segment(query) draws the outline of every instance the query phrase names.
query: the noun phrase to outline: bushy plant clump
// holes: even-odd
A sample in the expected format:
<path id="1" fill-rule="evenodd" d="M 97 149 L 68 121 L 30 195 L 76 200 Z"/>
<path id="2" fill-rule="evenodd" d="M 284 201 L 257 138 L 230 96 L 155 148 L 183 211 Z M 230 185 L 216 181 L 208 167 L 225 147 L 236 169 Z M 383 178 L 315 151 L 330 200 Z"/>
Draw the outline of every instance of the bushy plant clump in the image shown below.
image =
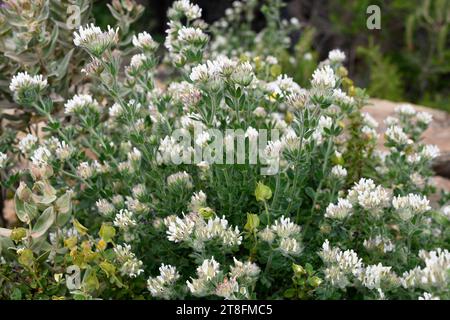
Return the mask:
<path id="1" fill-rule="evenodd" d="M 3 187 L 15 187 L 15 210 L 20 223 L 13 229 L 0 228 L 0 297 L 4 299 L 178 299 L 198 297 L 212 299 L 449 299 L 449 207 L 433 210 L 427 197 L 432 192 L 430 162 L 440 152 L 436 147 L 421 143 L 421 135 L 432 120 L 430 114 L 415 111 L 410 105 L 399 105 L 396 117 L 386 118 L 385 149 L 377 148 L 377 121 L 360 111 L 367 99 L 364 90 L 354 87 L 344 66 L 345 54 L 336 48 L 315 70 L 307 87 L 302 87 L 286 75 L 275 72 L 279 61 L 275 57 L 260 55 L 256 57 L 220 48 L 208 34 L 208 26 L 201 19 L 202 9 L 186 0 L 174 1 L 168 12 L 169 22 L 163 49 L 146 31 L 135 35 L 130 46 L 120 49 L 121 28 L 101 29 L 93 24 L 83 25 L 73 35 L 75 51 L 84 51 L 90 58 L 82 70 L 91 85 L 66 99 L 62 109 L 50 97 L 51 88 L 44 76 L 20 72 L 11 79 L 9 88 L 16 102 L 42 118 L 42 131 L 33 135 L 30 131 L 0 155 Z M 252 161 L 250 150 L 263 130 L 273 133 L 256 151 L 258 161 Z M 229 155 L 241 141 L 244 153 Z M 92 86 L 101 88 L 94 93 L 88 89 Z"/>

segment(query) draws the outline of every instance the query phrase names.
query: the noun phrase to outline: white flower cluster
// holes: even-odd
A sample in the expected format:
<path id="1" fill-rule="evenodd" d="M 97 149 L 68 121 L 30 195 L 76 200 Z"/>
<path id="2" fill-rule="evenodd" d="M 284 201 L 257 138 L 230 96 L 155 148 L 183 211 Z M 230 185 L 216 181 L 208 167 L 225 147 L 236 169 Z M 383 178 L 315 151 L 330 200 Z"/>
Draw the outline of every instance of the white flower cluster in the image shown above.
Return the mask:
<path id="1" fill-rule="evenodd" d="M 440 298 L 429 293 L 425 292 L 424 292 L 423 296 L 421 296 L 417 299 L 420 300 L 440 300 Z"/>
<path id="2" fill-rule="evenodd" d="M 100 108 L 100 107 L 98 103 L 91 95 L 85 94 L 79 94 L 81 95 L 76 95 L 65 103 L 65 113 L 68 114 L 73 114 L 84 113 L 88 110 L 93 110 L 91 111 L 98 112 Z"/>
<path id="3" fill-rule="evenodd" d="M 66 141 L 59 141 L 59 139 L 56 143 L 56 147 L 55 152 L 56 155 L 59 160 L 64 161 L 70 158 L 74 152 L 75 151 L 73 147 L 65 142 Z"/>
<path id="4" fill-rule="evenodd" d="M 96 57 L 100 57 L 104 51 L 110 48 L 117 43 L 118 39 L 118 28 L 115 30 L 108 26 L 106 31 L 102 31 L 100 27 L 95 26 L 94 24 L 84 26 L 80 26 L 77 33 L 76 31 L 73 33 L 74 37 L 73 41 L 76 46 L 84 48 Z"/>
<path id="5" fill-rule="evenodd" d="M 242 85 L 249 85 L 254 78 L 254 74 L 253 69 L 249 62 L 240 62 L 232 60 L 224 56 L 220 56 L 213 60 L 208 60 L 206 63 L 195 66 L 191 71 L 190 78 L 193 82 L 202 83 L 212 82 L 208 84 L 216 86 L 220 85 L 221 81 L 225 79 L 230 79 L 236 83 Z"/>
<path id="6" fill-rule="evenodd" d="M 47 147 L 43 146 L 41 146 L 36 149 L 31 157 L 31 160 L 34 166 L 43 166 L 47 165 L 47 164 L 50 159 L 52 155 L 50 151 Z"/>
<path id="7" fill-rule="evenodd" d="M 16 97 L 19 97 L 22 93 L 31 91 L 35 91 L 37 94 L 43 90 L 47 87 L 48 83 L 46 79 L 44 79 L 42 75 L 38 75 L 32 76 L 25 72 L 20 72 L 13 77 L 10 83 L 9 89 L 14 93 Z"/>
<path id="8" fill-rule="evenodd" d="M 322 246 L 322 250 L 319 254 L 327 267 L 325 270 L 325 279 L 338 288 L 344 288 L 350 284 L 350 280 L 349 277 L 357 274 L 362 267 L 362 261 L 353 250 L 349 250 L 343 251 L 339 248 L 335 248 L 331 247 L 328 240 L 325 240 Z"/>
<path id="9" fill-rule="evenodd" d="M 167 177 L 167 183 L 169 187 L 172 186 L 178 186 L 180 185 L 186 188 L 191 189 L 193 185 L 192 184 L 192 178 L 187 172 L 183 171 L 182 172 L 178 172 L 171 175 Z"/>
<path id="10" fill-rule="evenodd" d="M 395 250 L 395 246 L 394 243 L 388 238 L 380 236 L 382 235 L 377 235 L 376 237 L 364 240 L 363 244 L 366 249 L 369 250 L 376 250 L 385 253 L 391 252 Z"/>
<path id="11" fill-rule="evenodd" d="M 145 271 L 141 268 L 143 264 L 140 260 L 136 258 L 135 254 L 131 250 L 131 246 L 125 243 L 124 245 L 117 245 L 114 249 L 116 256 L 117 261 L 121 264 L 120 272 L 123 276 L 127 276 L 131 278 L 135 278 Z"/>
<path id="12" fill-rule="evenodd" d="M 358 256 L 353 250 L 342 251 L 339 247 L 332 248 L 326 239 L 322 246 L 322 250 L 319 254 L 326 265 L 325 274 L 325 278 L 333 286 L 343 289 L 348 286 L 352 285 L 352 280 L 357 280 L 361 282 L 361 284 L 371 290 L 376 289 L 380 292 L 380 296 L 384 299 L 384 293 L 380 290 L 383 288 L 399 285 L 400 281 L 395 273 L 391 271 L 391 267 L 384 266 L 380 263 L 377 265 L 372 265 L 364 266 L 361 259 Z"/>
<path id="13" fill-rule="evenodd" d="M 338 49 L 333 49 L 335 50 L 331 50 L 328 55 L 328 59 L 333 63 L 342 63 L 344 60 L 345 62 L 346 57 L 345 53 Z"/>
<path id="14" fill-rule="evenodd" d="M 188 0 L 178 0 L 180 1 L 175 1 L 172 5 L 172 6 L 168 11 L 168 17 L 171 19 L 179 19 L 184 16 L 188 19 L 190 20 L 194 20 L 200 18 L 202 13 L 202 9 L 197 5 L 193 4 Z"/>
<path id="15" fill-rule="evenodd" d="M 312 76 L 312 80 L 311 83 L 313 87 L 313 88 L 322 89 L 333 89 L 336 85 L 336 76 L 333 70 L 329 65 L 326 65 L 322 67 L 315 70 Z"/>
<path id="16" fill-rule="evenodd" d="M 126 209 L 121 209 L 116 215 L 114 219 L 113 224 L 117 227 L 123 230 L 127 230 L 131 227 L 136 225 L 136 222 L 133 217 L 133 212 L 130 211 Z"/>
<path id="17" fill-rule="evenodd" d="M 384 208 L 390 207 L 391 191 L 381 186 L 375 184 L 372 179 L 361 178 L 353 187 L 349 190 L 347 198 L 353 205 L 357 204 L 361 207 L 366 210 L 375 217 L 378 217 Z"/>
<path id="18" fill-rule="evenodd" d="M 204 296 L 209 294 L 211 290 L 212 284 L 211 282 L 219 275 L 220 269 L 220 265 L 213 257 L 210 259 L 204 260 L 202 264 L 197 269 L 197 278 L 191 278 L 191 281 L 186 281 L 187 286 L 190 292 L 195 296 L 200 296 L 198 297 Z"/>
<path id="19" fill-rule="evenodd" d="M 204 250 L 205 242 L 214 241 L 214 240 L 223 247 L 232 247 L 239 246 L 242 241 L 242 237 L 238 228 L 234 227 L 228 226 L 228 221 L 224 218 L 214 217 L 206 220 L 199 214 L 194 212 L 181 218 L 171 216 L 165 219 L 164 222 L 167 228 L 167 237 L 169 241 L 177 242 L 186 242 L 195 250 L 199 251 Z"/>
<path id="20" fill-rule="evenodd" d="M 206 201 L 207 197 L 205 193 L 201 190 L 198 192 L 196 192 L 192 195 L 189 207 L 192 212 L 198 212 L 199 209 L 206 206 Z"/>
<path id="21" fill-rule="evenodd" d="M 209 295 L 216 295 L 229 300 L 232 299 L 237 299 L 248 298 L 248 287 L 252 286 L 256 281 L 260 272 L 260 268 L 256 264 L 249 262 L 242 262 L 234 258 L 234 266 L 231 266 L 230 271 L 225 277 L 220 269 L 220 264 L 213 258 L 206 260 L 197 268 L 197 278 L 191 278 L 191 280 L 186 281 L 187 287 L 191 294 L 195 296 L 201 297 Z"/>
<path id="22" fill-rule="evenodd" d="M 343 91 L 339 88 L 337 88 L 333 90 L 332 96 L 334 99 L 336 103 L 340 104 L 349 105 L 353 105 L 355 102 L 354 98 L 349 96 Z"/>
<path id="23" fill-rule="evenodd" d="M 269 227 L 259 232 L 259 237 L 264 241 L 271 243 L 274 241 L 278 241 L 278 246 L 281 253 L 286 256 L 296 256 L 300 254 L 302 250 L 300 239 L 300 235 L 301 227 L 291 221 L 289 217 L 282 216 L 278 219 Z"/>
<path id="24" fill-rule="evenodd" d="M 172 159 L 191 159 L 192 153 L 193 155 L 194 149 L 190 146 L 186 147 L 186 144 L 178 142 L 175 138 L 170 136 L 167 136 L 161 139 L 160 143 L 158 147 L 157 159 L 157 163 L 161 164 L 172 163 Z"/>
<path id="25" fill-rule="evenodd" d="M 152 277 L 148 278 L 147 283 L 147 287 L 153 297 L 168 299 L 172 296 L 173 292 L 173 286 L 180 277 L 179 273 L 174 266 L 162 264 L 159 268 L 160 275 L 156 277 Z"/>
<path id="26" fill-rule="evenodd" d="M 337 204 L 330 203 L 326 209 L 325 215 L 324 216 L 331 219 L 342 220 L 352 215 L 353 211 L 352 212 L 353 207 L 349 200 L 341 198 L 338 198 L 338 200 Z"/>
<path id="27" fill-rule="evenodd" d="M 182 26 L 180 30 L 178 32 L 178 40 L 182 43 L 184 42 L 188 44 L 194 44 L 203 43 L 207 42 L 208 38 L 208 37 L 201 29 L 192 27 L 188 27 Z"/>
<path id="28" fill-rule="evenodd" d="M 151 35 L 145 31 L 140 33 L 136 36 L 135 34 L 133 37 L 132 42 L 134 46 L 145 51 L 153 52 L 157 50 L 158 46 L 158 43 L 154 41 Z"/>
<path id="29" fill-rule="evenodd" d="M 281 96 L 286 97 L 292 95 L 300 94 L 302 89 L 301 88 L 293 79 L 285 74 L 282 74 L 278 76 L 276 80 L 268 83 L 267 86 L 267 90 L 272 94 L 280 95 Z"/>
<path id="30" fill-rule="evenodd" d="M 436 250 L 429 251 L 421 250 L 419 253 L 419 257 L 426 263 L 424 268 L 417 267 L 409 271 L 404 273 L 401 279 L 402 286 L 406 288 L 412 288 L 419 287 L 428 290 L 432 289 L 443 290 L 448 290 L 448 286 L 450 285 L 450 252 L 446 249 L 437 248 Z"/>
<path id="31" fill-rule="evenodd" d="M 99 213 L 105 216 L 108 216 L 114 213 L 115 212 L 115 208 L 114 205 L 107 200 L 105 199 L 100 199 L 96 201 L 96 206 Z"/>
<path id="32" fill-rule="evenodd" d="M 340 165 L 337 165 L 333 167 L 331 171 L 331 175 L 336 178 L 340 179 L 344 179 L 347 175 L 347 170 Z"/>
<path id="33" fill-rule="evenodd" d="M 397 125 L 392 125 L 386 130 L 385 135 L 388 140 L 396 144 L 397 145 L 405 145 L 412 144 L 413 141 L 412 141 L 404 131 L 403 128 Z"/>
<path id="34" fill-rule="evenodd" d="M 21 139 L 18 145 L 18 147 L 22 153 L 26 154 L 31 151 L 38 141 L 38 138 L 35 136 L 31 134 L 27 134 L 24 138 Z"/>
<path id="35" fill-rule="evenodd" d="M 396 210 L 397 213 L 402 220 L 410 220 L 414 216 L 425 212 L 430 210 L 429 201 L 426 197 L 419 194 L 413 194 L 411 193 L 405 196 L 400 196 L 394 197 L 392 201 L 392 205 Z"/>
<path id="36" fill-rule="evenodd" d="M 370 265 L 360 269 L 356 272 L 356 276 L 363 286 L 364 286 L 371 290 L 375 289 L 380 290 L 384 287 L 389 287 L 397 285 L 399 282 L 397 275 L 391 271 L 391 266 L 384 266 L 380 263 L 376 265 Z"/>

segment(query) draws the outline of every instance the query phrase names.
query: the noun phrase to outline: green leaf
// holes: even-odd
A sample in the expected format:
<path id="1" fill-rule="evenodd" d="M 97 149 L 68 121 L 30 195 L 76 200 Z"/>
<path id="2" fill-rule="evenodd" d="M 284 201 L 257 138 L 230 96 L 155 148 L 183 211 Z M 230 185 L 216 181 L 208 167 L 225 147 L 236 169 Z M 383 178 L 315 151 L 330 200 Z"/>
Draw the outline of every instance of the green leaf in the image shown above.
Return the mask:
<path id="1" fill-rule="evenodd" d="M 56 223 L 58 226 L 62 226 L 66 224 L 69 220 L 71 216 L 72 209 L 71 194 L 70 192 L 66 192 L 66 193 L 57 199 L 55 203 L 56 208 L 57 212 Z"/>
<path id="2" fill-rule="evenodd" d="M 290 299 L 297 295 L 297 290 L 294 288 L 289 288 L 291 289 L 287 289 L 284 293 L 284 297 Z"/>
<path id="3" fill-rule="evenodd" d="M 314 199 L 315 195 L 315 191 L 310 187 L 306 187 L 305 189 L 305 193 L 312 199 Z"/>
<path id="4" fill-rule="evenodd" d="M 107 224 L 103 223 L 101 227 L 99 232 L 99 236 L 106 242 L 111 242 L 115 235 L 116 235 L 116 231 L 114 227 Z"/>
<path id="5" fill-rule="evenodd" d="M 90 268 L 88 269 L 87 269 L 83 278 L 83 287 L 89 292 L 91 292 L 95 290 L 98 290 L 100 286 L 95 270 L 91 268 Z"/>
<path id="6" fill-rule="evenodd" d="M 32 235 L 34 238 L 38 238 L 45 234 L 46 231 L 51 227 L 54 222 L 56 217 L 55 212 L 53 206 L 46 208 L 36 222 L 32 230 Z"/>

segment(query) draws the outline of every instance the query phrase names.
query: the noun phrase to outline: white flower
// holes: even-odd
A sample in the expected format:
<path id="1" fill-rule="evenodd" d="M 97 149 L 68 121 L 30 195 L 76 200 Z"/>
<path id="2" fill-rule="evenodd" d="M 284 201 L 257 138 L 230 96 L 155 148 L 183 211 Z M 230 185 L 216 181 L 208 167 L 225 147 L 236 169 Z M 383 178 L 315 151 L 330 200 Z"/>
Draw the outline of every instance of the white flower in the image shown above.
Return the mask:
<path id="1" fill-rule="evenodd" d="M 450 205 L 447 205 L 445 206 L 441 209 L 442 214 L 450 220 Z"/>
<path id="2" fill-rule="evenodd" d="M 173 174 L 168 177 L 167 178 L 167 184 L 170 186 L 178 185 L 180 184 L 186 187 L 187 188 L 191 189 L 193 185 L 192 184 L 192 178 L 187 172 L 183 171 L 182 172 L 178 172 Z"/>
<path id="3" fill-rule="evenodd" d="M 391 267 L 384 266 L 380 263 L 377 265 L 370 265 L 365 268 L 362 268 L 358 273 L 358 278 L 364 286 L 370 289 L 380 289 L 383 281 L 388 281 L 392 278 Z"/>
<path id="4" fill-rule="evenodd" d="M 291 221 L 289 217 L 287 218 L 286 219 L 283 215 L 281 218 L 277 219 L 271 227 L 272 231 L 273 231 L 281 238 L 287 238 L 293 236 L 298 236 L 299 232 L 300 234 L 301 227 Z"/>
<path id="5" fill-rule="evenodd" d="M 429 293 L 425 292 L 424 293 L 422 296 L 419 296 L 418 300 L 440 300 L 440 298 Z"/>
<path id="6" fill-rule="evenodd" d="M 179 17 L 184 15 L 187 19 L 192 20 L 193 20 L 197 19 L 201 17 L 202 9 L 197 5 L 195 5 L 191 3 L 187 0 L 178 0 L 180 1 L 175 1 L 172 6 L 169 10 L 168 13 L 168 17 L 172 19 L 174 19 L 179 18 Z"/>
<path id="7" fill-rule="evenodd" d="M 188 240 L 191 236 L 194 230 L 195 224 L 191 219 L 181 219 L 177 217 L 173 220 L 166 220 L 165 223 L 168 228 L 166 232 L 168 236 L 168 240 L 176 243 Z"/>
<path id="8" fill-rule="evenodd" d="M 196 145 L 203 147 L 207 145 L 208 141 L 210 141 L 211 137 L 209 133 L 207 131 L 203 131 L 199 134 L 198 134 L 195 141 Z"/>
<path id="9" fill-rule="evenodd" d="M 395 108 L 395 112 L 401 115 L 406 116 L 413 116 L 416 114 L 416 110 L 409 104 L 400 104 Z"/>
<path id="10" fill-rule="evenodd" d="M 210 75 L 208 67 L 206 64 L 201 64 L 197 66 L 192 68 L 190 76 L 190 79 L 194 82 L 205 82 L 208 80 L 209 80 Z"/>
<path id="11" fill-rule="evenodd" d="M 264 241 L 269 242 L 267 243 L 271 243 L 274 241 L 275 237 L 275 235 L 273 231 L 268 227 L 264 228 L 266 229 L 261 230 L 258 234 L 260 238 Z"/>
<path id="12" fill-rule="evenodd" d="M 131 278 L 134 278 L 143 273 L 143 269 L 141 269 L 142 265 L 143 265 L 142 261 L 138 260 L 133 252 L 131 252 L 131 246 L 125 243 L 124 245 L 118 245 L 113 249 L 116 255 L 116 259 L 120 262 L 121 266 L 120 271 L 122 275 L 127 276 Z"/>
<path id="13" fill-rule="evenodd" d="M 422 150 L 420 154 L 426 159 L 429 160 L 431 160 L 439 156 L 440 154 L 440 148 L 435 145 L 425 145 Z"/>
<path id="14" fill-rule="evenodd" d="M 113 205 L 105 199 L 100 199 L 96 201 L 96 207 L 100 214 L 104 215 L 108 215 L 112 214 L 115 210 L 115 209 L 114 205 Z"/>
<path id="15" fill-rule="evenodd" d="M 51 156 L 51 152 L 46 147 L 42 146 L 35 150 L 31 158 L 33 164 L 37 166 L 46 165 Z"/>
<path id="16" fill-rule="evenodd" d="M 333 167 L 331 171 L 332 176 L 340 179 L 345 178 L 347 175 L 347 170 L 340 165 L 337 165 Z"/>
<path id="17" fill-rule="evenodd" d="M 178 32 L 178 39 L 181 41 L 191 44 L 195 44 L 204 43 L 208 40 L 208 36 L 200 29 L 199 28 L 187 27 L 183 26 Z"/>
<path id="18" fill-rule="evenodd" d="M 86 94 L 79 94 L 81 95 L 76 95 L 65 103 L 65 112 L 66 114 L 70 114 L 79 113 L 85 111 L 85 109 L 89 109 L 93 111 L 97 111 L 101 108 L 100 107 L 97 101 L 93 99 L 94 98 L 90 95 Z"/>
<path id="19" fill-rule="evenodd" d="M 208 294 L 208 282 L 207 280 L 202 278 L 198 279 L 195 279 L 191 278 L 191 281 L 187 280 L 186 282 L 188 290 L 195 296 L 199 296 L 200 297 L 204 296 Z"/>
<path id="20" fill-rule="evenodd" d="M 379 125 L 377 121 L 368 113 L 363 113 L 363 120 L 364 124 L 372 128 L 377 128 Z"/>
<path id="21" fill-rule="evenodd" d="M 362 261 L 353 250 L 349 250 L 343 251 L 339 248 L 335 248 L 331 247 L 328 240 L 325 240 L 322 246 L 322 250 L 319 254 L 327 266 L 325 270 L 325 276 L 326 280 L 331 282 L 332 285 L 337 287 L 344 288 L 349 284 L 348 276 L 355 275 L 361 269 L 362 265 Z"/>
<path id="22" fill-rule="evenodd" d="M 330 66 L 326 65 L 322 67 L 315 70 L 313 74 L 311 84 L 312 82 L 313 87 L 324 89 L 330 88 L 330 89 L 335 87 L 336 83 L 336 77 L 333 70 Z"/>
<path id="23" fill-rule="evenodd" d="M 133 147 L 133 149 L 129 152 L 127 153 L 127 157 L 130 162 L 136 162 L 140 161 L 140 160 L 142 156 L 141 152 L 135 147 Z"/>
<path id="24" fill-rule="evenodd" d="M 266 57 L 266 62 L 271 65 L 275 65 L 278 64 L 278 59 L 276 57 L 272 56 L 271 57 L 270 55 Z"/>
<path id="25" fill-rule="evenodd" d="M 222 297 L 228 300 L 231 299 L 235 299 L 235 298 L 234 294 L 239 292 L 239 285 L 236 279 L 232 278 L 228 279 L 229 278 L 224 278 L 223 281 L 218 284 L 215 289 L 214 294 L 218 296 Z"/>
<path id="26" fill-rule="evenodd" d="M 294 256 L 297 255 L 301 252 L 301 247 L 299 243 L 296 239 L 290 238 L 283 238 L 280 243 L 280 247 L 279 247 L 283 255 L 292 255 Z"/>
<path id="27" fill-rule="evenodd" d="M 146 192 L 146 188 L 144 184 L 139 184 L 137 185 L 136 185 L 132 188 L 132 192 L 133 196 L 137 198 L 141 198 L 141 197 L 145 196 Z"/>
<path id="28" fill-rule="evenodd" d="M 150 34 L 145 31 L 140 33 L 136 36 L 135 34 L 133 37 L 132 42 L 135 47 L 145 50 L 151 51 L 155 51 L 158 47 L 158 43 L 154 41 Z"/>
<path id="29" fill-rule="evenodd" d="M 87 179 L 93 176 L 94 172 L 94 170 L 91 165 L 87 162 L 83 162 L 79 164 L 77 168 L 77 175 L 83 179 Z"/>
<path id="30" fill-rule="evenodd" d="M 400 217 L 404 220 L 409 220 L 412 216 L 423 213 L 430 210 L 429 201 L 426 197 L 418 194 L 411 193 L 405 196 L 398 196 L 393 198 L 392 203 L 393 206 L 397 211 Z"/>
<path id="31" fill-rule="evenodd" d="M 411 144 L 412 142 L 407 135 L 400 126 L 394 125 L 393 125 L 386 130 L 385 134 L 388 139 L 399 145 Z"/>
<path id="32" fill-rule="evenodd" d="M 191 198 L 190 205 L 190 209 L 195 212 L 199 210 L 200 208 L 205 206 L 207 197 L 205 193 L 201 190 L 200 191 L 193 194 Z"/>
<path id="33" fill-rule="evenodd" d="M 333 121 L 331 117 L 326 116 L 322 116 L 319 118 L 318 127 L 322 132 L 324 128 L 330 129 L 332 127 Z"/>
<path id="34" fill-rule="evenodd" d="M 5 166 L 6 162 L 8 158 L 6 153 L 0 152 L 0 169 L 3 169 Z"/>
<path id="35" fill-rule="evenodd" d="M 46 79 L 44 79 L 42 75 L 38 75 L 32 76 L 25 72 L 20 72 L 13 77 L 10 83 L 9 89 L 14 93 L 15 97 L 20 99 L 22 98 L 26 98 L 24 95 L 25 92 L 33 92 L 38 93 L 42 91 L 47 87 L 48 83 Z"/>
<path id="36" fill-rule="evenodd" d="M 109 116 L 112 117 L 116 117 L 120 116 L 123 112 L 123 110 L 122 106 L 118 103 L 115 103 L 110 107 L 109 112 Z"/>
<path id="37" fill-rule="evenodd" d="M 326 210 L 325 217 L 328 218 L 341 220 L 344 219 L 352 214 L 353 205 L 346 199 L 338 198 L 338 201 L 336 205 L 331 203 L 328 206 Z"/>
<path id="38" fill-rule="evenodd" d="M 385 123 L 387 127 L 392 127 L 390 126 L 398 125 L 399 123 L 399 119 L 391 116 L 389 116 L 384 120 L 384 124 Z"/>
<path id="39" fill-rule="evenodd" d="M 233 257 L 234 262 L 234 266 L 232 266 L 231 265 L 229 274 L 231 278 L 242 279 L 247 282 L 247 281 L 252 280 L 256 280 L 261 271 L 259 267 L 254 263 L 250 262 L 251 261 L 242 262 Z"/>
<path id="40" fill-rule="evenodd" d="M 37 142 L 38 141 L 37 137 L 31 134 L 27 134 L 24 138 L 21 139 L 18 145 L 18 147 L 22 153 L 26 154 L 28 152 L 32 149 Z"/>
<path id="41" fill-rule="evenodd" d="M 330 51 L 328 57 L 328 58 L 331 62 L 335 62 L 342 63 L 346 58 L 346 57 L 345 53 L 338 49 L 333 49 L 335 50 Z"/>
<path id="42" fill-rule="evenodd" d="M 332 96 L 337 102 L 350 105 L 354 103 L 354 98 L 349 96 L 339 88 L 335 89 L 333 89 L 333 93 Z"/>
<path id="43" fill-rule="evenodd" d="M 267 113 L 263 107 L 258 107 L 253 111 L 253 115 L 254 115 L 259 118 L 263 118 L 267 116 Z"/>
<path id="44" fill-rule="evenodd" d="M 106 31 L 103 31 L 98 27 L 93 24 L 84 26 L 80 26 L 77 33 L 76 31 L 73 33 L 74 37 L 74 44 L 77 46 L 82 47 L 86 49 L 95 56 L 97 57 L 101 56 L 104 51 L 109 48 L 113 45 L 117 43 L 118 39 L 118 28 L 115 30 L 108 26 Z"/>
<path id="45" fill-rule="evenodd" d="M 73 148 L 64 141 L 58 141 L 57 144 L 57 146 L 55 150 L 55 155 L 56 153 L 57 158 L 63 161 L 67 159 L 71 156 L 74 151 Z"/>
<path id="46" fill-rule="evenodd" d="M 159 268 L 160 275 L 156 277 L 150 277 L 147 281 L 147 287 L 153 297 L 159 297 L 169 299 L 171 295 L 172 291 L 172 287 L 174 283 L 178 280 L 180 276 L 178 272 L 175 267 L 170 265 L 166 265 L 163 263 Z"/>
<path id="47" fill-rule="evenodd" d="M 214 279 L 217 275 L 219 271 L 220 264 L 212 257 L 211 259 L 203 261 L 202 265 L 197 268 L 197 273 L 198 277 L 203 279 L 210 280 Z"/>
<path id="48" fill-rule="evenodd" d="M 297 83 L 295 83 L 293 79 L 285 74 L 282 74 L 278 76 L 276 80 L 267 84 L 267 89 L 270 93 L 274 93 L 278 95 L 287 96 L 295 94 L 300 94 L 302 89 L 301 88 Z"/>
<path id="49" fill-rule="evenodd" d="M 381 236 L 382 235 L 378 235 L 374 238 L 372 238 L 364 240 L 363 244 L 366 249 L 371 250 L 378 250 L 384 253 L 391 252 L 395 250 L 395 246 L 393 242 L 389 239 Z"/>
<path id="50" fill-rule="evenodd" d="M 130 61 L 129 69 L 135 72 L 136 72 L 140 69 L 145 65 L 147 61 L 147 56 L 146 58 L 145 54 L 137 54 L 133 55 Z"/>
<path id="51" fill-rule="evenodd" d="M 418 112 L 416 116 L 418 122 L 422 123 L 427 125 L 432 122 L 433 117 L 430 113 L 426 112 Z"/>
<path id="52" fill-rule="evenodd" d="M 130 211 L 126 209 L 121 209 L 117 215 L 116 213 L 116 215 L 113 222 L 114 226 L 118 227 L 121 229 L 127 229 L 132 226 L 136 226 L 136 222 L 133 218 L 133 213 Z"/>
<path id="53" fill-rule="evenodd" d="M 421 287 L 425 289 L 435 288 L 443 290 L 447 290 L 449 285 L 450 277 L 448 271 L 450 268 L 450 252 L 446 249 L 437 248 L 436 250 L 429 251 L 419 250 L 419 257 L 426 263 L 424 268 L 417 267 L 403 274 L 401 281 L 403 287 L 408 288 Z"/>

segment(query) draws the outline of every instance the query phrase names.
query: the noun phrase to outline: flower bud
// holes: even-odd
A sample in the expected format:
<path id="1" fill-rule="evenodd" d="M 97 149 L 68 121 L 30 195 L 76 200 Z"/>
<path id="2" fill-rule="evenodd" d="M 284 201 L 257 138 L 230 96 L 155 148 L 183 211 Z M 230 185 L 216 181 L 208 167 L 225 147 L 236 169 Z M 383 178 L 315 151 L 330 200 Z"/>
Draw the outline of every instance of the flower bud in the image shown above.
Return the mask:
<path id="1" fill-rule="evenodd" d="M 272 196 L 272 192 L 270 188 L 262 183 L 263 182 L 258 182 L 255 191 L 255 196 L 257 201 L 264 201 L 269 200 Z"/>

